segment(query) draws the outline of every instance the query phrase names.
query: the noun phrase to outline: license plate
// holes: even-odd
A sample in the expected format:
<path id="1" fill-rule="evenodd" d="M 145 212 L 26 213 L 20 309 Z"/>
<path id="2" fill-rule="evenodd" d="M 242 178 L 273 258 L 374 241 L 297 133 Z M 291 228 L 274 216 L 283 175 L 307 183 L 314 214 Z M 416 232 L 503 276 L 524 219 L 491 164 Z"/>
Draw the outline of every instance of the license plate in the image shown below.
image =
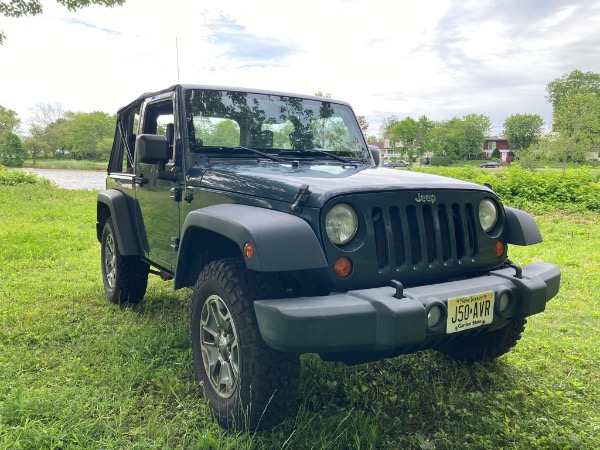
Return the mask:
<path id="1" fill-rule="evenodd" d="M 494 301 L 494 292 L 485 292 L 459 297 L 449 298 L 447 302 L 448 314 L 446 332 L 448 334 L 462 331 L 478 327 L 489 324 L 493 321 Z"/>

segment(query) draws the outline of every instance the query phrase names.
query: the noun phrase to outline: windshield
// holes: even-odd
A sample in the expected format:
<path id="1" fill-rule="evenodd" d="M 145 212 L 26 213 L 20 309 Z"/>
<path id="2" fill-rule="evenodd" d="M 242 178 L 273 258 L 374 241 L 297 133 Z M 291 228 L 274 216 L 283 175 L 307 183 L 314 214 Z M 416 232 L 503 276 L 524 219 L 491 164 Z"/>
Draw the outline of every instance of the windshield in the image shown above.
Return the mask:
<path id="1" fill-rule="evenodd" d="M 359 158 L 364 157 L 366 149 L 363 137 L 353 112 L 348 106 L 334 103 L 327 99 L 315 100 L 271 94 L 259 94 L 235 91 L 203 90 L 186 90 L 186 114 L 191 150 L 197 152 L 217 148 L 223 149 L 245 147 L 260 150 L 266 153 L 282 154 L 305 151 L 313 157 L 326 156 L 323 152 L 337 156 Z"/>

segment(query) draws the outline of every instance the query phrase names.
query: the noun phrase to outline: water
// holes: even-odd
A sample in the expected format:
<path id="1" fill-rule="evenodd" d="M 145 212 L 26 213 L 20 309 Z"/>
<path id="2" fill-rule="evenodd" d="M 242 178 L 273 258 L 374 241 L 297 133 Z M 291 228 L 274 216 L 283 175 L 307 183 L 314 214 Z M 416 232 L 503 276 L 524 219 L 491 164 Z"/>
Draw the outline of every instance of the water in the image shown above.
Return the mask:
<path id="1" fill-rule="evenodd" d="M 34 173 L 40 176 L 51 180 L 60 187 L 68 189 L 84 189 L 88 190 L 99 189 L 104 189 L 105 187 L 106 171 L 74 170 L 50 169 L 26 168 L 21 170 L 23 170 Z"/>

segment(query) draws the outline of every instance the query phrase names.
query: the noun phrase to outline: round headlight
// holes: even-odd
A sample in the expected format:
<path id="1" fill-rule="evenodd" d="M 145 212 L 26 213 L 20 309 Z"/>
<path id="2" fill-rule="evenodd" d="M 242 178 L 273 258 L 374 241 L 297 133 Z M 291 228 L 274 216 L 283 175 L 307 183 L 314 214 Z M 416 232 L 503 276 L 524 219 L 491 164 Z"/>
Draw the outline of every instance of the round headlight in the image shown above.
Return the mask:
<path id="1" fill-rule="evenodd" d="M 479 220 L 482 227 L 485 232 L 488 232 L 493 229 L 497 222 L 498 216 L 498 211 L 496 206 L 494 202 L 489 199 L 483 199 L 479 205 Z"/>
<path id="2" fill-rule="evenodd" d="M 356 213 L 352 207 L 344 203 L 340 203 L 331 208 L 327 214 L 326 219 L 326 231 L 329 238 L 334 244 L 341 245 L 345 244 L 351 240 L 356 233 L 358 226 L 358 222 Z"/>

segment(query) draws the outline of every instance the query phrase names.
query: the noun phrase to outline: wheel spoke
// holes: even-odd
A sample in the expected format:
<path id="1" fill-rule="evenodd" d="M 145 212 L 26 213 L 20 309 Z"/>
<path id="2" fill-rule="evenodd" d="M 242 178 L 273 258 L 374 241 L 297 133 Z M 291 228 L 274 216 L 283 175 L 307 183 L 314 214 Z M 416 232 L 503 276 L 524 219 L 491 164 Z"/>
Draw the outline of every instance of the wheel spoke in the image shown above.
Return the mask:
<path id="1" fill-rule="evenodd" d="M 234 371 L 229 363 L 225 363 L 221 365 L 219 375 L 218 381 L 219 393 L 222 395 L 232 395 L 236 379 Z"/>
<path id="2" fill-rule="evenodd" d="M 224 304 L 225 303 L 220 302 L 219 308 L 217 308 L 217 312 L 219 316 L 219 322 L 226 331 L 229 332 L 231 328 L 231 316 L 229 311 Z"/>
<path id="3" fill-rule="evenodd" d="M 237 340 L 236 340 L 231 344 L 230 355 L 230 362 L 236 378 L 239 376 L 239 354 Z"/>
<path id="4" fill-rule="evenodd" d="M 202 345 L 202 354 L 205 367 L 208 375 L 211 380 L 215 378 L 217 374 L 216 375 L 217 368 L 220 362 L 220 355 L 218 350 L 216 346 L 206 345 Z"/>
<path id="5" fill-rule="evenodd" d="M 216 324 L 218 328 L 221 328 L 223 325 L 220 320 L 220 315 L 219 315 L 217 302 L 215 300 L 211 300 L 209 305 L 210 313 L 209 311 L 209 316 L 212 321 Z"/>

